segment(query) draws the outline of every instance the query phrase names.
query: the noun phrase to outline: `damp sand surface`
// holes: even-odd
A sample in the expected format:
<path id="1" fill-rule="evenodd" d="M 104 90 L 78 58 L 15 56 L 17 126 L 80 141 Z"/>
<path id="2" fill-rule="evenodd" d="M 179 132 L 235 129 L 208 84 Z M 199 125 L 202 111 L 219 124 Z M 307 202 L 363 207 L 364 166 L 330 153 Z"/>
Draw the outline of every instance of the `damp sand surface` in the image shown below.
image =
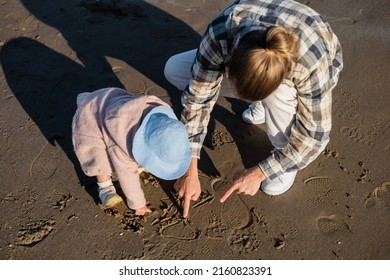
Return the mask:
<path id="1" fill-rule="evenodd" d="M 222 0 L 184 2 L 172 0 L 120 1 L 62 1 L 54 4 L 50 1 L 0 0 L 0 56 L 0 169 L 2 173 L 0 183 L 0 259 L 142 259 L 146 260 L 175 259 L 327 259 L 390 259 L 390 174 L 389 170 L 390 144 L 389 84 L 386 74 L 390 72 L 387 49 L 390 44 L 390 25 L 388 0 L 380 0 L 370 3 L 362 0 L 300 1 L 320 12 L 329 22 L 343 45 L 345 68 L 333 93 L 333 129 L 328 147 L 313 163 L 299 173 L 291 190 L 280 196 L 272 197 L 259 192 L 253 197 L 234 194 L 222 205 L 218 200 L 232 183 L 233 174 L 240 169 L 248 168 L 269 156 L 271 149 L 264 126 L 245 125 L 239 117 L 248 104 L 235 100 L 220 98 L 215 106 L 199 164 L 202 193 L 198 201 L 192 202 L 188 219 L 182 217 L 182 203 L 173 189 L 173 182 L 162 181 L 143 172 L 141 179 L 147 200 L 154 212 L 144 217 L 138 217 L 123 204 L 109 210 L 100 208 L 95 184 L 80 172 L 72 150 L 70 124 L 76 107 L 75 102 L 78 93 L 113 86 L 124 88 L 138 95 L 152 94 L 171 104 L 177 114 L 181 112 L 180 91 L 172 87 L 164 78 L 163 71 L 166 60 L 174 54 L 196 48 L 209 21 L 231 2 Z"/>

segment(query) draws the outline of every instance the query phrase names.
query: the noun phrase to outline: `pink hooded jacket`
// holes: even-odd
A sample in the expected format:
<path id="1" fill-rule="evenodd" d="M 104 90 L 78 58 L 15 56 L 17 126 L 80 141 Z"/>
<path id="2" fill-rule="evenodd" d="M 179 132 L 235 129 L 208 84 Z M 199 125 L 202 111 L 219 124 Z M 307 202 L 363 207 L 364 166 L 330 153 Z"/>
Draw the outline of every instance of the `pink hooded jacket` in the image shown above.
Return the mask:
<path id="1" fill-rule="evenodd" d="M 153 108 L 161 105 L 169 107 L 169 105 L 156 97 L 146 95 L 138 97 L 124 90 L 117 88 L 106 88 L 91 93 L 79 104 L 76 112 L 73 118 L 72 129 L 72 139 L 75 152 L 81 165 L 82 169 L 87 176 L 110 175 L 115 171 L 122 189 L 127 199 L 128 206 L 132 209 L 138 209 L 144 206 L 146 202 L 144 194 L 140 184 L 139 175 L 137 170 L 138 164 L 134 159 L 132 155 L 132 144 L 134 135 L 142 121 L 143 117 Z"/>

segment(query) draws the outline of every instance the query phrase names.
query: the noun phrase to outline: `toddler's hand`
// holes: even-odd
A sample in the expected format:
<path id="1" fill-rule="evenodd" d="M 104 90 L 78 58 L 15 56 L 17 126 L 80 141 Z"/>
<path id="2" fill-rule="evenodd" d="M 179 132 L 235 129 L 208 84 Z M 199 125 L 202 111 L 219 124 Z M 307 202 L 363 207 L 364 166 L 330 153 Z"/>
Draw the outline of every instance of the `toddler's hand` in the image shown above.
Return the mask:
<path id="1" fill-rule="evenodd" d="M 146 205 L 141 208 L 135 210 L 135 214 L 138 215 L 142 216 L 146 214 L 146 213 L 150 213 L 152 212 Z"/>

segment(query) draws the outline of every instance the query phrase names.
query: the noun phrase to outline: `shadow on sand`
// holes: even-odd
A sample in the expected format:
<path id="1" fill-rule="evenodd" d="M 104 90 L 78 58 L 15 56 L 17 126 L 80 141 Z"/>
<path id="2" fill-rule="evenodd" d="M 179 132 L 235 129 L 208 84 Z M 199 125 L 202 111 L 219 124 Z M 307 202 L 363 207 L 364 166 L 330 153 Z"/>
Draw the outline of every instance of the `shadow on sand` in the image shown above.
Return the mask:
<path id="1" fill-rule="evenodd" d="M 177 114 L 181 112 L 180 93 L 167 82 L 163 74 L 164 65 L 168 58 L 174 54 L 196 48 L 200 40 L 200 35 L 185 23 L 162 10 L 143 1 L 96 1 L 88 0 L 84 1 L 72 0 L 55 1 L 47 0 L 36 1 L 30 0 L 20 0 L 26 9 L 40 21 L 58 30 L 58 36 L 62 36 L 62 42 L 66 42 L 73 52 L 73 57 L 58 52 L 34 39 L 23 37 L 16 38 L 6 43 L 1 49 L 1 62 L 8 85 L 23 108 L 39 128 L 48 141 L 53 145 L 58 143 L 73 164 L 81 185 L 92 184 L 92 179 L 85 176 L 81 170 L 73 150 L 71 139 L 71 123 L 76 107 L 75 101 L 78 93 L 95 90 L 105 87 L 116 87 L 125 88 L 107 59 L 108 57 L 122 61 L 170 93 L 170 102 Z M 212 116 L 225 125 L 234 138 L 240 136 L 236 129 L 243 124 L 237 117 L 231 115 L 227 118 L 226 109 L 216 105 L 220 109 Z M 204 173 L 213 176 L 219 174 L 207 154 L 203 152 L 200 168 Z M 248 151 L 241 155 L 243 159 L 253 158 L 253 151 Z M 241 102 L 232 103 L 240 112 L 246 106 Z M 214 123 L 212 119 L 208 131 L 213 131 Z M 251 160 L 246 161 L 245 165 L 252 164 Z"/>

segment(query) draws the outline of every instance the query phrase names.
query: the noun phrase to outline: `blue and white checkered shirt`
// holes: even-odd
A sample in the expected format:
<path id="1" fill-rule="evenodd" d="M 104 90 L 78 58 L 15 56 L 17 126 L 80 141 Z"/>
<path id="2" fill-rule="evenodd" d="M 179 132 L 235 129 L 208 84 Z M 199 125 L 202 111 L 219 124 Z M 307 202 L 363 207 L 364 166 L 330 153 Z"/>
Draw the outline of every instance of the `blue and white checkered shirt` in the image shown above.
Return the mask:
<path id="1" fill-rule="evenodd" d="M 316 158 L 324 149 L 328 142 L 331 128 L 331 113 L 332 97 L 331 92 L 337 83 L 339 74 L 343 67 L 341 47 L 337 37 L 332 31 L 328 23 L 314 10 L 304 5 L 291 0 L 243 0 L 235 2 L 213 20 L 209 25 L 201 41 L 192 70 L 192 77 L 188 86 L 182 96 L 182 103 L 184 107 L 182 114 L 182 120 L 188 129 L 192 154 L 199 158 L 202 145 L 206 134 L 211 112 L 218 96 L 221 81 L 229 63 L 231 51 L 248 31 L 261 30 L 274 26 L 282 26 L 290 28 L 298 36 L 299 52 L 299 59 L 285 82 L 296 88 L 298 103 L 296 119 L 292 126 L 288 145 L 282 149 L 276 149 L 270 157 L 259 163 L 259 166 L 268 178 L 273 179 L 287 171 L 292 171 L 300 169 L 306 166 Z"/>

